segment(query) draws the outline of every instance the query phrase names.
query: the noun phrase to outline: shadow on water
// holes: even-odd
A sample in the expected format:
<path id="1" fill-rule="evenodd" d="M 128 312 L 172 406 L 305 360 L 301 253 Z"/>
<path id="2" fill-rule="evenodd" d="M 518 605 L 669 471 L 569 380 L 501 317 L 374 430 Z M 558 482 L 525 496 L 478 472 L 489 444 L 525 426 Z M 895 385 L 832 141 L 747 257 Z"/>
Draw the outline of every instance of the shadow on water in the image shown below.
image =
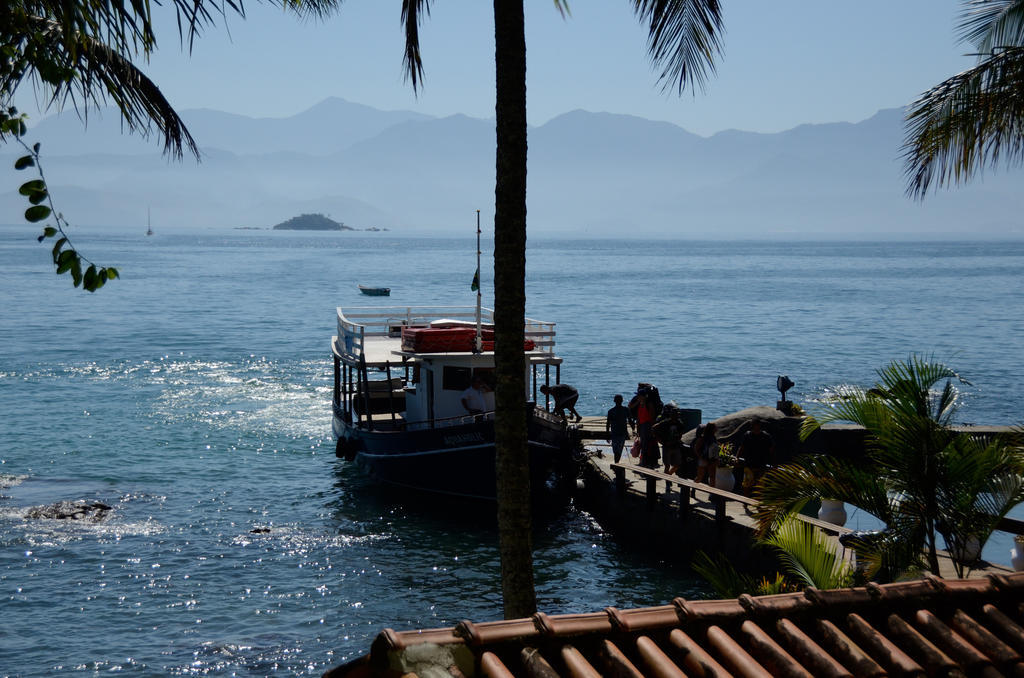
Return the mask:
<path id="1" fill-rule="evenodd" d="M 455 529 L 474 532 L 482 536 L 492 534 L 497 540 L 497 508 L 495 502 L 442 495 L 377 482 L 360 473 L 355 467 L 340 461 L 334 470 L 333 495 L 329 497 L 326 506 L 340 523 L 371 523 L 386 519 L 393 522 L 414 526 L 417 530 L 445 532 Z M 552 491 L 544 491 L 536 495 L 532 504 L 535 531 L 544 531 L 555 521 L 561 520 L 572 507 L 572 501 L 569 495 Z"/>
<path id="2" fill-rule="evenodd" d="M 334 494 L 326 503 L 341 531 L 356 530 L 363 534 L 387 535 L 389 548 L 401 543 L 402 550 L 390 552 L 413 562 L 428 552 L 458 560 L 458 573 L 454 580 L 434 589 L 436 594 L 455 596 L 473 592 L 490 603 L 462 611 L 481 620 L 500 618 L 500 561 L 495 503 L 441 497 L 380 484 L 343 465 L 335 468 Z M 533 535 L 534 567 L 539 609 L 550 614 L 561 614 L 598 611 L 607 606 L 636 607 L 669 603 L 674 597 L 696 598 L 705 596 L 709 588 L 682 563 L 659 560 L 621 545 L 567 495 L 555 495 L 533 505 L 534 526 Z"/>

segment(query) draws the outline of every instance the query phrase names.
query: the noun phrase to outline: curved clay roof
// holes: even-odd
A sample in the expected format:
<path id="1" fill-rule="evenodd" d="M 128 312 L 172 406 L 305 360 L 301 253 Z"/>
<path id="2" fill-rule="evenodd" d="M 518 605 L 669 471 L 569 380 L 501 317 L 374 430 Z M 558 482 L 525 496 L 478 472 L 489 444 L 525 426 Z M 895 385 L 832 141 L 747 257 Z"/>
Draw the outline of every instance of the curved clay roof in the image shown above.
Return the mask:
<path id="1" fill-rule="evenodd" d="M 677 598 L 671 605 L 625 610 L 609 608 L 597 613 L 548 616 L 540 612 L 529 619 L 477 623 L 466 621 L 453 628 L 398 632 L 385 628 L 374 641 L 370 653 L 326 673 L 327 678 L 377 676 L 576 676 L 657 676 L 661 677 L 790 676 L 1024 676 L 1024 573 L 967 580 L 928 579 L 831 591 L 811 589 L 798 593 L 733 599 L 688 601 Z"/>

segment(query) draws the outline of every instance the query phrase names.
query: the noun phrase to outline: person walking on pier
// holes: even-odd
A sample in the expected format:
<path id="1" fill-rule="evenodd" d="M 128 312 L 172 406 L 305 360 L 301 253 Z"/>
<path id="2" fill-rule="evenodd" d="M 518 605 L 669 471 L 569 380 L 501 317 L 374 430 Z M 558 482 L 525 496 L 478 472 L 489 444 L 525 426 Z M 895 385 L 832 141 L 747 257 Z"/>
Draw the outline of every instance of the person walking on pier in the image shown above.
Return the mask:
<path id="1" fill-rule="evenodd" d="M 774 445 L 772 437 L 768 432 L 764 431 L 760 420 L 752 419 L 750 430 L 745 433 L 740 444 L 739 455 L 744 461 L 744 467 L 742 489 L 744 495 L 751 496 L 753 490 L 771 462 L 774 450 Z"/>
<path id="2" fill-rule="evenodd" d="M 555 400 L 553 409 L 556 414 L 567 420 L 566 409 L 575 417 L 577 423 L 583 418 L 575 409 L 575 405 L 578 400 L 579 394 L 576 388 L 568 384 L 562 383 L 551 386 L 543 385 L 539 388 L 541 392 L 552 397 Z"/>
<path id="3" fill-rule="evenodd" d="M 656 468 L 660 457 L 657 443 L 654 439 L 652 432 L 653 424 L 661 409 L 661 404 L 657 389 L 650 384 L 640 383 L 636 395 L 630 400 L 629 409 L 632 417 L 636 423 L 635 426 L 636 434 L 640 442 L 641 455 L 640 460 L 640 465 L 650 468 Z"/>
<path id="4" fill-rule="evenodd" d="M 664 406 L 662 417 L 652 426 L 652 432 L 655 438 L 661 445 L 662 457 L 665 468 L 664 472 L 669 475 L 676 473 L 682 461 L 682 444 L 681 437 L 685 431 L 678 408 L 673 401 Z"/>
<path id="5" fill-rule="evenodd" d="M 703 427 L 703 431 L 698 431 L 698 436 L 694 439 L 693 447 L 698 459 L 698 467 L 695 482 L 700 483 L 707 481 L 708 485 L 714 486 L 718 463 L 719 447 L 716 436 L 716 426 L 714 422 L 710 422 Z"/>
<path id="6" fill-rule="evenodd" d="M 606 420 L 606 438 L 611 444 L 615 463 L 619 463 L 621 458 L 625 442 L 629 431 L 630 413 L 628 408 L 623 405 L 623 395 L 616 394 L 613 399 L 615 405 L 607 411 Z"/>

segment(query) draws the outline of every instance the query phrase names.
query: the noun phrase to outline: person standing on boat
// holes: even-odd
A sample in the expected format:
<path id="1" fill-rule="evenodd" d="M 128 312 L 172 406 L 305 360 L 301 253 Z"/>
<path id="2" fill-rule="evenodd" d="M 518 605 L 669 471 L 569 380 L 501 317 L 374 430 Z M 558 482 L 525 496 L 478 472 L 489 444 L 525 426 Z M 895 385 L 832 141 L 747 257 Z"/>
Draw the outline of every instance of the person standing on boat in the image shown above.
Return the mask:
<path id="1" fill-rule="evenodd" d="M 540 388 L 540 392 L 555 399 L 553 411 L 567 421 L 566 409 L 574 416 L 578 423 L 583 417 L 575 410 L 575 405 L 578 400 L 579 394 L 577 389 L 569 384 L 561 383 L 552 386 L 542 385 Z"/>
<path id="2" fill-rule="evenodd" d="M 462 393 L 461 403 L 468 413 L 476 415 L 482 414 L 489 410 L 488 403 L 488 395 L 490 390 L 483 378 L 479 375 L 474 375 L 471 385 Z"/>
<path id="3" fill-rule="evenodd" d="M 628 433 L 628 427 L 631 420 L 629 409 L 623 405 L 623 396 L 616 394 L 613 399 L 615 404 L 606 414 L 606 438 L 611 444 L 615 463 L 619 463 Z"/>

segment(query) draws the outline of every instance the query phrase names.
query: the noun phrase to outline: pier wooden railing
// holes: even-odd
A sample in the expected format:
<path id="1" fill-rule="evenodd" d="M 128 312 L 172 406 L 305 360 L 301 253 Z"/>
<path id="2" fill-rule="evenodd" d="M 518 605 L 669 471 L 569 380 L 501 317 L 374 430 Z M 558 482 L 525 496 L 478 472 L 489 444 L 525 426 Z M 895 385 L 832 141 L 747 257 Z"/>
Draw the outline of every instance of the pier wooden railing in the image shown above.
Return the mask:
<path id="1" fill-rule="evenodd" d="M 657 486 L 659 480 L 666 483 L 669 490 L 673 484 L 680 486 L 679 501 L 679 510 L 680 518 L 685 520 L 691 512 L 690 491 L 682 491 L 682 487 L 697 490 L 710 494 L 715 505 L 715 518 L 719 521 L 727 520 L 726 502 L 735 502 L 753 507 L 759 504 L 758 500 L 732 492 L 719 489 L 708 485 L 653 469 L 631 464 L 613 463 L 609 465 L 615 474 L 616 490 L 621 498 L 626 494 L 626 472 L 628 471 L 644 478 L 646 482 L 646 494 L 648 509 L 653 511 L 657 505 L 659 497 Z M 797 518 L 804 522 L 815 526 L 830 534 L 839 535 L 851 532 L 850 528 L 842 527 L 808 516 L 798 514 Z M 1024 521 L 1005 517 L 997 522 L 995 529 L 1017 535 L 1024 534 Z"/>
<path id="2" fill-rule="evenodd" d="M 670 475 L 658 470 L 631 464 L 613 463 L 609 465 L 615 474 L 616 490 L 620 497 L 624 497 L 627 489 L 626 478 L 627 471 L 645 479 L 647 505 L 649 510 L 654 510 L 659 502 L 658 482 L 666 482 L 668 490 L 674 485 L 680 486 L 679 499 L 679 518 L 686 521 L 692 511 L 690 490 L 698 490 L 711 496 L 715 509 L 715 521 L 727 521 L 727 502 L 733 502 L 753 507 L 759 505 L 759 501 L 750 497 L 717 488 L 675 475 Z M 853 531 L 849 528 L 840 526 L 808 516 L 798 514 L 797 519 L 820 528 L 827 533 L 838 536 Z"/>

